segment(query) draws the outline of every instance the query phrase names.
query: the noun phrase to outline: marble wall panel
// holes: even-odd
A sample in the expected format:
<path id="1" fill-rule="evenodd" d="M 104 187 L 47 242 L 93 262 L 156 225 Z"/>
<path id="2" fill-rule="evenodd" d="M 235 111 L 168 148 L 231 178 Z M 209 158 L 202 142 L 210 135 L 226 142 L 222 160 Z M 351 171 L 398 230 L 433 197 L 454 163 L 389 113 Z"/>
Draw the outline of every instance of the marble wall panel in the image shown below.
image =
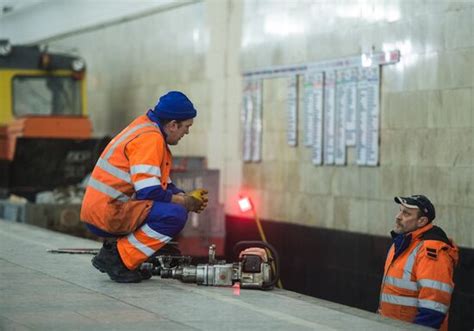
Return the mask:
<path id="1" fill-rule="evenodd" d="M 262 217 L 271 221 L 296 223 L 386 236 L 391 229 L 394 216 L 393 196 L 400 194 L 426 193 L 440 209 L 439 223 L 465 247 L 474 247 L 471 219 L 474 196 L 474 3 L 470 1 L 375 0 L 365 1 L 319 1 L 205 0 L 74 35 L 55 41 L 56 45 L 76 49 L 86 60 L 88 67 L 89 108 L 97 136 L 116 133 L 134 117 L 155 104 L 159 96 L 169 90 L 184 90 L 200 111 L 191 132 L 173 151 L 176 155 L 198 155 L 207 157 L 211 166 L 221 169 L 221 200 L 229 214 L 239 213 L 233 202 L 241 191 L 253 194 Z M 395 47 L 401 51 L 401 63 L 382 68 L 381 99 L 380 165 L 376 167 L 359 167 L 355 165 L 354 149 L 348 149 L 349 164 L 343 167 L 323 166 L 317 167 L 311 164 L 311 151 L 302 145 L 302 103 L 300 99 L 299 146 L 290 148 L 286 143 L 286 104 L 288 92 L 285 78 L 266 79 L 263 85 L 263 127 L 262 162 L 253 164 L 243 163 L 241 153 L 242 72 L 266 67 L 313 62 L 356 55 L 373 49 L 378 51 Z M 455 219 L 457 223 L 448 223 L 446 219 Z"/>

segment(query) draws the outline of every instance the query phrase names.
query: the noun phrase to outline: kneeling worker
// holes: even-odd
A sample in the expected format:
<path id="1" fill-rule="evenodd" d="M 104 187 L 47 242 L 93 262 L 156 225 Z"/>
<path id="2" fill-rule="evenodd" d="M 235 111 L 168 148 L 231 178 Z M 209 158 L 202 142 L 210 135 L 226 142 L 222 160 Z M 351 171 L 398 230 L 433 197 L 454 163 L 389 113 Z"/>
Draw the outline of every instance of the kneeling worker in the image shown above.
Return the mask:
<path id="1" fill-rule="evenodd" d="M 182 92 L 172 91 L 162 96 L 154 109 L 137 118 L 108 143 L 91 174 L 82 204 L 81 218 L 86 224 L 90 231 L 101 237 L 116 237 L 117 241 L 105 241 L 101 251 L 92 259 L 92 264 L 102 272 L 106 272 L 112 280 L 123 283 L 140 282 L 143 278 L 137 268 L 153 254 L 161 248 L 182 230 L 186 222 L 188 212 L 201 212 L 207 205 L 207 190 L 197 190 L 186 194 L 172 183 L 170 176 L 173 158 L 167 145 L 177 145 L 180 139 L 188 133 L 197 112 L 189 99 Z"/>
<path id="2" fill-rule="evenodd" d="M 447 236 L 442 229 L 432 224 L 435 217 L 435 208 L 429 199 L 423 195 L 415 195 L 408 197 L 394 197 L 395 202 L 400 205 L 400 210 L 396 216 L 394 229 L 391 234 L 393 239 L 393 243 L 388 253 L 384 270 L 384 275 L 381 287 L 379 310 L 381 315 L 437 329 L 447 330 L 448 314 L 452 292 L 454 288 L 453 275 L 453 270 L 458 260 L 458 248 Z"/>

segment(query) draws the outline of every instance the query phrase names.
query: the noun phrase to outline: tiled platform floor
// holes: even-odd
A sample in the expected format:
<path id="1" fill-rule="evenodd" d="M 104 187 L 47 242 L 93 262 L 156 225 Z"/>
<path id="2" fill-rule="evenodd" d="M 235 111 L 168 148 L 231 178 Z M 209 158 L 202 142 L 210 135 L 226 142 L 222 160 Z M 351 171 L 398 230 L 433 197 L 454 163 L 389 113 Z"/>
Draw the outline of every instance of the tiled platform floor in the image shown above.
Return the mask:
<path id="1" fill-rule="evenodd" d="M 70 236 L 27 225 L 0 220 L 0 330 L 237 330 L 408 330 L 414 326 L 382 318 L 378 315 L 279 289 L 270 291 L 242 290 L 237 297 L 230 288 L 206 287 L 182 283 L 176 280 L 151 279 L 138 284 L 117 284 L 93 268 L 90 263 L 91 255 L 50 254 L 47 249 L 70 247 L 80 247 L 99 248 L 100 243 Z"/>

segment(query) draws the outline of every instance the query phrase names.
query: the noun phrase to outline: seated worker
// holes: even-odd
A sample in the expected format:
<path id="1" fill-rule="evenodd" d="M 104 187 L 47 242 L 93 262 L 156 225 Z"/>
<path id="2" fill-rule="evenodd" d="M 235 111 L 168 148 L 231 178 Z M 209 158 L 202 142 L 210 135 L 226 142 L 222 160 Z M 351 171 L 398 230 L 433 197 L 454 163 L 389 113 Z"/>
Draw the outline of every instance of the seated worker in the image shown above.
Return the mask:
<path id="1" fill-rule="evenodd" d="M 442 229 L 432 224 L 436 215 L 434 206 L 425 195 L 413 195 L 409 197 L 394 197 L 395 202 L 400 205 L 400 210 L 395 219 L 395 226 L 392 232 L 393 243 L 389 250 L 384 269 L 384 275 L 381 287 L 379 309 L 381 315 L 437 329 L 447 330 L 448 314 L 452 292 L 454 288 L 453 277 L 453 270 L 458 260 L 458 247 L 450 240 Z"/>
<path id="2" fill-rule="evenodd" d="M 98 254 L 92 260 L 92 265 L 102 272 L 106 272 L 112 280 L 122 283 L 139 282 L 144 278 L 136 268 L 161 248 L 182 230 L 186 222 L 188 212 L 200 212 L 206 208 L 208 199 L 206 190 L 197 190 L 186 194 L 172 183 L 170 176 L 172 165 L 172 155 L 167 145 L 177 145 L 180 139 L 188 133 L 197 112 L 189 99 L 182 92 L 172 91 L 160 97 L 154 109 L 137 118 L 111 140 L 102 153 L 90 177 L 81 208 L 81 219 L 94 234 L 103 237 L 117 237 L 116 241 L 106 241 Z"/>

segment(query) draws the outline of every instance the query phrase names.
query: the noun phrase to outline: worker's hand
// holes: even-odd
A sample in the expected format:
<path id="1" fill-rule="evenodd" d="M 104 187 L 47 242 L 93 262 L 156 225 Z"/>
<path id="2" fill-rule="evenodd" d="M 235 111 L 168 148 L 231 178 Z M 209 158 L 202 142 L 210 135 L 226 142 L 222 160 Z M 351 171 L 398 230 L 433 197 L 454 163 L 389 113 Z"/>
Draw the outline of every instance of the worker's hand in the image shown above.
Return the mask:
<path id="1" fill-rule="evenodd" d="M 184 204 L 183 202 L 183 204 L 185 208 L 188 212 L 196 212 L 201 209 L 202 203 L 202 201 L 201 201 L 196 198 L 186 194 L 183 197 Z"/>
<path id="2" fill-rule="evenodd" d="M 239 257 L 240 260 L 244 255 L 256 255 L 260 257 L 264 262 L 267 262 L 268 260 L 267 254 L 265 249 L 257 247 L 250 247 L 240 252 Z"/>
<path id="3" fill-rule="evenodd" d="M 187 193 L 187 194 L 196 198 L 199 200 L 203 201 L 205 200 L 207 201 L 208 197 L 207 199 L 208 192 L 207 190 L 202 188 L 199 188 L 192 191 Z"/>
<path id="4" fill-rule="evenodd" d="M 208 191 L 205 189 L 199 188 L 187 193 L 186 195 L 188 195 L 199 200 L 202 203 L 198 210 L 195 210 L 195 212 L 199 213 L 201 212 L 207 207 L 208 203 Z"/>

